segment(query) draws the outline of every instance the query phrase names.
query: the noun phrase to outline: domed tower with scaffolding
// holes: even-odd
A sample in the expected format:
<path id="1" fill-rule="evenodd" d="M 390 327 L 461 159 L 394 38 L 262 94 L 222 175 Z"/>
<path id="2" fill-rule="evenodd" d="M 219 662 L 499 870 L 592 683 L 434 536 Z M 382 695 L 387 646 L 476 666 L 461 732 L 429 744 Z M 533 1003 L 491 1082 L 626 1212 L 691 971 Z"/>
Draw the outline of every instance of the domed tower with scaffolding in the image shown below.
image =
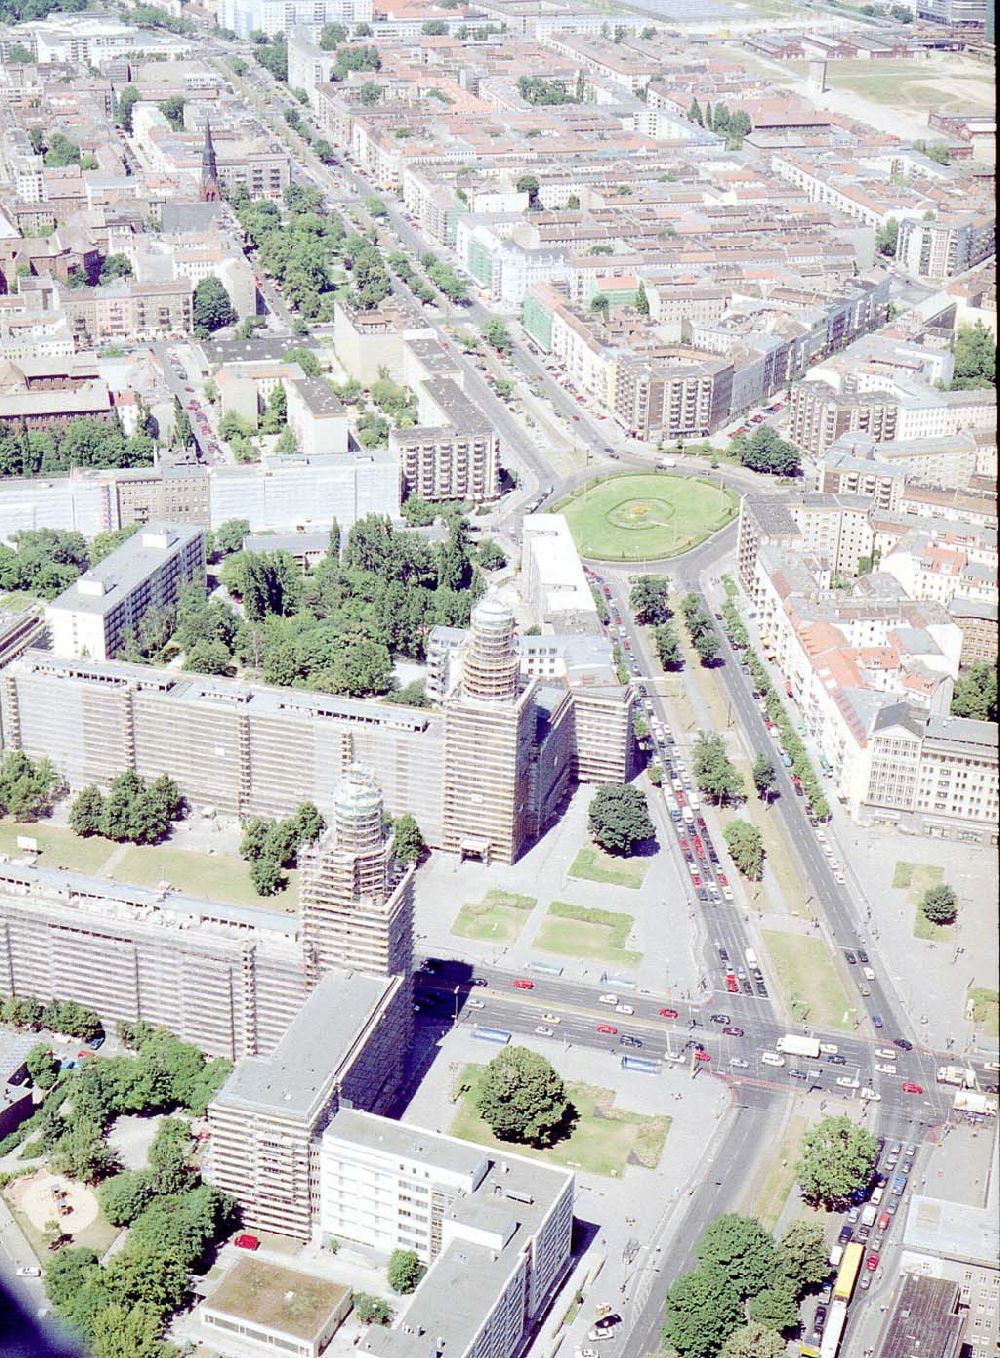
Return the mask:
<path id="1" fill-rule="evenodd" d="M 535 734 L 535 680 L 523 685 L 513 612 L 495 595 L 486 595 L 472 611 L 470 634 L 462 656 L 462 677 L 445 702 L 444 847 L 463 856 L 512 862 L 518 858 L 530 834 L 529 781 Z"/>
<path id="2" fill-rule="evenodd" d="M 409 975 L 412 967 L 413 927 L 413 868 L 404 869 L 395 860 L 393 836 L 384 823 L 382 794 L 372 774 L 359 765 L 349 765 L 334 792 L 332 824 L 312 848 L 301 856 L 301 918 L 310 984 L 332 968 L 357 970 L 377 975 Z"/>

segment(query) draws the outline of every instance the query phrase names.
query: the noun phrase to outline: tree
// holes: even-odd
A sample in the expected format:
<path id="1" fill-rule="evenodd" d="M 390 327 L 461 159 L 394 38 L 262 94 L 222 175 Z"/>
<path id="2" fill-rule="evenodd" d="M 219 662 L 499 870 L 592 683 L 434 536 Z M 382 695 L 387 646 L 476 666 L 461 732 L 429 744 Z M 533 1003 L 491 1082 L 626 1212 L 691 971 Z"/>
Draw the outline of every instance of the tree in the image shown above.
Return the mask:
<path id="1" fill-rule="evenodd" d="M 664 1340 L 673 1346 L 681 1358 L 716 1358 L 720 1348 L 745 1319 L 739 1295 L 724 1270 L 715 1265 L 703 1266 L 691 1274 L 683 1275 L 672 1284 L 667 1293 L 666 1320 L 663 1330 Z"/>
<path id="2" fill-rule="evenodd" d="M 477 1103 L 479 1112 L 500 1140 L 524 1143 L 540 1147 L 552 1144 L 565 1123 L 570 1108 L 563 1080 L 544 1057 L 524 1047 L 515 1046 L 504 1049 L 485 1066 L 479 1085 Z"/>
<path id="3" fill-rule="evenodd" d="M 408 1295 L 415 1291 L 426 1270 L 414 1250 L 397 1248 L 390 1255 L 387 1270 L 387 1282 L 394 1292 L 401 1295 Z"/>
<path id="4" fill-rule="evenodd" d="M 797 1166 L 798 1182 L 807 1201 L 821 1204 L 830 1209 L 838 1209 L 849 1200 L 851 1193 L 869 1183 L 877 1155 L 877 1143 L 874 1135 L 845 1116 L 826 1117 L 803 1135 L 802 1156 Z"/>
<path id="5" fill-rule="evenodd" d="M 952 390 L 996 388 L 996 342 L 992 334 L 980 321 L 973 326 L 960 326 L 957 331 L 954 354 L 954 374 L 951 386 Z"/>
<path id="6" fill-rule="evenodd" d="M 194 643 L 187 653 L 182 667 L 184 671 L 212 675 L 227 675 L 233 670 L 233 658 L 226 646 L 219 640 L 201 639 Z"/>
<path id="7" fill-rule="evenodd" d="M 193 430 L 188 412 L 181 408 L 176 411 L 174 418 L 174 442 L 182 448 L 190 447 L 194 440 Z"/>
<path id="8" fill-rule="evenodd" d="M 265 897 L 277 894 L 286 886 L 287 880 L 280 866 L 273 858 L 266 856 L 260 856 L 251 864 L 251 881 L 258 896 Z"/>
<path id="9" fill-rule="evenodd" d="M 480 540 L 477 551 L 479 564 L 482 569 L 491 571 L 501 569 L 507 564 L 507 557 L 505 552 L 493 539 L 485 538 Z"/>
<path id="10" fill-rule="evenodd" d="M 422 34 L 428 36 L 443 36 L 447 34 L 448 30 L 448 25 L 446 21 L 442 20 L 430 20 L 423 24 L 421 30 Z"/>
<path id="11" fill-rule="evenodd" d="M 787 1343 L 776 1331 L 754 1320 L 732 1332 L 719 1352 L 719 1358 L 786 1358 Z"/>
<path id="12" fill-rule="evenodd" d="M 764 849 L 762 835 L 757 827 L 746 821 L 738 819 L 731 822 L 724 830 L 724 835 L 730 855 L 737 870 L 750 881 L 760 881 L 763 874 Z"/>
<path id="13" fill-rule="evenodd" d="M 81 789 L 71 805 L 69 816 L 69 827 L 77 834 L 83 837 L 87 837 L 101 833 L 103 799 L 96 785 L 90 784 Z"/>
<path id="14" fill-rule="evenodd" d="M 133 125 L 132 121 L 135 104 L 140 101 L 140 93 L 136 86 L 129 84 L 123 89 L 119 98 L 117 116 L 119 124 L 127 134 L 131 135 L 133 131 Z"/>
<path id="15" fill-rule="evenodd" d="M 56 799 L 64 791 L 65 784 L 50 761 L 44 757 L 35 762 L 20 751 L 12 751 L 5 756 L 0 764 L 0 815 L 9 815 L 18 820 L 35 820 L 50 811 Z"/>
<path id="16" fill-rule="evenodd" d="M 539 195 L 540 191 L 540 184 L 538 178 L 532 173 L 520 175 L 515 184 L 516 193 L 527 193 L 529 210 L 535 210 L 541 206 Z"/>
<path id="17" fill-rule="evenodd" d="M 395 856 L 399 862 L 407 865 L 417 863 L 426 851 L 427 846 L 417 821 L 411 813 L 405 813 L 393 820 L 394 850 Z"/>
<path id="18" fill-rule="evenodd" d="M 761 1291 L 749 1299 L 748 1308 L 750 1317 L 772 1330 L 782 1332 L 792 1329 L 798 1322 L 798 1303 L 790 1288 L 779 1279 L 774 1285 Z"/>
<path id="19" fill-rule="evenodd" d="M 672 615 L 668 603 L 670 592 L 670 582 L 666 577 L 648 576 L 639 576 L 634 583 L 630 592 L 630 606 L 637 621 L 643 624 L 664 624 Z"/>
<path id="20" fill-rule="evenodd" d="M 718 805 L 740 801 L 745 798 L 745 784 L 742 776 L 726 755 L 724 740 L 716 733 L 700 732 L 695 744 L 693 770 L 698 785 L 708 798 Z"/>
<path id="21" fill-rule="evenodd" d="M 51 138 L 44 156 L 45 166 L 60 168 L 79 163 L 81 159 L 81 152 L 80 147 L 62 134 L 57 132 Z"/>
<path id="22" fill-rule="evenodd" d="M 127 279 L 133 276 L 132 263 L 126 254 L 118 252 L 106 256 L 102 262 L 99 277 L 99 284 L 104 285 L 122 279 Z"/>
<path id="23" fill-rule="evenodd" d="M 146 1171 L 131 1171 L 127 1170 L 104 1181 L 99 1187 L 97 1193 L 98 1201 L 102 1211 L 112 1225 L 124 1227 L 129 1226 L 140 1216 L 152 1200 L 155 1191 L 153 1177 Z"/>
<path id="24" fill-rule="evenodd" d="M 705 122 L 703 113 L 696 97 L 694 97 L 690 105 L 686 115 L 688 120 L 703 126 Z"/>
<path id="25" fill-rule="evenodd" d="M 821 1223 L 807 1220 L 797 1220 L 790 1225 L 779 1242 L 776 1261 L 789 1286 L 796 1296 L 800 1296 L 809 1288 L 825 1281 L 829 1274 L 828 1248 Z"/>
<path id="26" fill-rule="evenodd" d="M 238 317 L 227 290 L 219 278 L 214 275 L 209 275 L 196 286 L 193 304 L 193 321 L 197 331 L 207 334 L 237 323 Z"/>
<path id="27" fill-rule="evenodd" d="M 638 787 L 628 784 L 604 784 L 599 786 L 590 804 L 588 819 L 590 833 L 595 842 L 610 853 L 626 856 L 631 855 L 638 844 L 653 837 L 655 830 L 648 811 L 645 795 Z"/>
<path id="28" fill-rule="evenodd" d="M 601 316 L 605 323 L 609 320 L 611 308 L 611 301 L 607 294 L 598 291 L 591 299 L 589 305 L 589 309 L 592 314 Z"/>
<path id="29" fill-rule="evenodd" d="M 482 329 L 482 335 L 485 340 L 493 349 L 502 354 L 508 354 L 512 346 L 511 338 L 506 326 L 501 319 L 494 317 L 487 320 Z"/>
<path id="30" fill-rule="evenodd" d="M 162 1310 L 142 1301 L 126 1305 L 116 1302 L 99 1311 L 94 1318 L 90 1333 L 92 1350 L 96 1358 L 168 1358 L 169 1351 L 162 1338 L 164 1322 Z"/>
<path id="31" fill-rule="evenodd" d="M 660 662 L 665 670 L 676 670 L 682 668 L 684 662 L 681 647 L 674 627 L 669 623 L 664 623 L 656 628 L 654 634 L 654 641 Z"/>
<path id="32" fill-rule="evenodd" d="M 952 924 L 956 919 L 958 911 L 958 896 L 954 889 L 946 883 L 941 883 L 930 888 L 924 893 L 920 905 L 921 910 L 927 920 L 938 925 Z"/>
<path id="33" fill-rule="evenodd" d="M 158 108 L 173 129 L 178 131 L 183 130 L 185 101 L 181 95 L 174 95 L 159 103 Z"/>
<path id="34" fill-rule="evenodd" d="M 44 1043 L 39 1043 L 30 1050 L 26 1059 L 26 1063 L 28 1074 L 32 1082 L 37 1088 L 44 1089 L 52 1088 L 58 1077 L 59 1064 L 48 1045 Z"/>
<path id="35" fill-rule="evenodd" d="M 775 1247 L 773 1239 L 757 1220 L 731 1213 L 716 1218 L 703 1233 L 695 1250 L 701 1267 L 717 1268 L 726 1275 L 729 1283 L 742 1301 L 755 1295 L 767 1286 L 772 1278 L 775 1260 Z"/>
<path id="36" fill-rule="evenodd" d="M 899 227 L 897 219 L 890 216 L 883 225 L 879 227 L 876 233 L 876 248 L 880 254 L 890 257 L 895 257 L 897 249 Z"/>
<path id="37" fill-rule="evenodd" d="M 719 639 L 714 630 L 704 630 L 694 640 L 694 648 L 704 666 L 710 666 L 717 657 L 720 649 Z"/>
<path id="38" fill-rule="evenodd" d="M 997 670 L 995 665 L 983 662 L 972 665 L 965 676 L 956 683 L 951 705 L 952 715 L 996 723 L 998 718 Z"/>
<path id="39" fill-rule="evenodd" d="M 756 757 L 753 767 L 752 775 L 757 794 L 762 801 L 768 802 L 776 789 L 777 781 L 775 769 L 773 764 L 766 754 L 760 752 Z"/>
<path id="40" fill-rule="evenodd" d="M 772 475 L 787 476 L 796 474 L 800 468 L 801 456 L 798 449 L 792 444 L 780 438 L 774 429 L 761 423 L 750 438 L 739 436 L 733 440 L 733 447 L 743 465 L 752 470 Z"/>
<path id="41" fill-rule="evenodd" d="M 391 1323 L 393 1313 L 390 1307 L 382 1299 L 366 1293 L 354 1293 L 353 1302 L 354 1313 L 362 1324 L 376 1324 L 386 1326 Z"/>
<path id="42" fill-rule="evenodd" d="M 215 548 L 223 556 L 230 555 L 242 550 L 243 542 L 250 530 L 250 522 L 245 519 L 231 519 L 225 521 L 215 530 L 214 539 Z"/>
<path id="43" fill-rule="evenodd" d="M 334 51 L 348 40 L 348 31 L 344 25 L 337 23 L 326 23 L 320 31 L 319 45 L 323 50 Z"/>

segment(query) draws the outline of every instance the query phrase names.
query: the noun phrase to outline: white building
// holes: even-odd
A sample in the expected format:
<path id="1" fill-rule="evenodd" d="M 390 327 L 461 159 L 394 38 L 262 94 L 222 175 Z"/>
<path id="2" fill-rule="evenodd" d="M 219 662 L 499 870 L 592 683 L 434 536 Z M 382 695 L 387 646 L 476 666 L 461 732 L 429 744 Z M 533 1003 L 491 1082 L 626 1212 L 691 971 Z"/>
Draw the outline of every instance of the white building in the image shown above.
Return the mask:
<path id="1" fill-rule="evenodd" d="M 389 1331 L 370 1329 L 360 1345 L 365 1351 L 391 1358 L 425 1358 L 429 1346 L 454 1358 L 512 1358 L 552 1299 L 569 1266 L 573 1216 L 574 1173 L 511 1154 L 486 1151 L 469 1143 L 341 1106 L 329 1123 L 320 1144 L 319 1228 L 322 1239 L 354 1240 L 387 1252 L 399 1248 L 413 1249 L 430 1266 L 400 1324 Z"/>
<path id="2" fill-rule="evenodd" d="M 218 22 L 221 27 L 234 31 L 241 38 L 248 38 L 253 32 L 265 32 L 270 38 L 279 32 L 287 34 L 296 26 L 319 26 L 335 22 L 349 26 L 362 22 L 371 22 L 373 15 L 372 0 L 218 0 Z"/>
<path id="3" fill-rule="evenodd" d="M 400 510 L 400 482 L 397 458 L 388 451 L 379 449 L 362 452 L 264 457 L 260 465 L 214 467 L 210 487 L 210 517 L 213 525 L 235 518 L 247 518 L 252 531 L 292 532 L 315 527 L 328 529 L 334 518 L 344 530 L 370 512 L 398 518 Z"/>
<path id="4" fill-rule="evenodd" d="M 522 591 L 539 623 L 548 624 L 557 632 L 598 629 L 596 605 L 565 516 L 558 514 L 532 514 L 524 517 L 522 525 Z"/>
<path id="5" fill-rule="evenodd" d="M 51 632 L 53 652 L 60 657 L 113 658 L 138 629 L 147 611 L 175 604 L 181 589 L 205 571 L 205 544 L 203 532 L 197 527 L 160 524 L 141 530 L 85 574 L 46 607 L 46 620 Z"/>

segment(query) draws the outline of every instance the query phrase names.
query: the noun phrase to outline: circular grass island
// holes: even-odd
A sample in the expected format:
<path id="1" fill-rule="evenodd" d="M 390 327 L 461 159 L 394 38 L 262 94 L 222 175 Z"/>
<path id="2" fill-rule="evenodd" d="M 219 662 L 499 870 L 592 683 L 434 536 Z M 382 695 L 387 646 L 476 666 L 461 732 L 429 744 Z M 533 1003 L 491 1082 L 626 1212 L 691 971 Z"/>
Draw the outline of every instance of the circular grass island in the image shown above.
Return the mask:
<path id="1" fill-rule="evenodd" d="M 634 562 L 667 558 L 690 550 L 730 521 L 738 510 L 738 497 L 725 488 L 699 478 L 678 476 L 667 473 L 625 473 L 603 478 L 582 488 L 558 507 L 565 515 L 579 552 L 585 558 L 612 561 Z"/>

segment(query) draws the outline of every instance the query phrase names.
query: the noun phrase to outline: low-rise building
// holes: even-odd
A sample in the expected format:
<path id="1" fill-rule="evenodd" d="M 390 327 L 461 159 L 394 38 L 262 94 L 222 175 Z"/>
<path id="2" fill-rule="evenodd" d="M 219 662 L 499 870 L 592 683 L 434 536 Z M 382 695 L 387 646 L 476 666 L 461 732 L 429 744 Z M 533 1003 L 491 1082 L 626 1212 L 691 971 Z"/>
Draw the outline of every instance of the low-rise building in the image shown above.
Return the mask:
<path id="1" fill-rule="evenodd" d="M 287 398 L 287 419 L 299 450 L 310 458 L 319 454 L 346 453 L 348 448 L 348 418 L 344 406 L 329 384 L 321 379 L 302 376 L 284 381 Z"/>
<path id="2" fill-rule="evenodd" d="M 98 565 L 89 570 L 46 607 L 46 620 L 51 632 L 53 648 L 60 656 L 108 659 L 118 654 L 130 638 L 137 638 L 143 617 L 150 609 L 163 609 L 175 603 L 183 587 L 203 575 L 206 563 L 204 534 L 197 527 L 163 524 L 149 526 L 128 539 Z"/>
<path id="3" fill-rule="evenodd" d="M 522 560 L 521 575 L 523 592 L 537 622 L 557 632 L 599 631 L 597 608 L 565 516 L 557 514 L 533 514 L 525 516 L 522 522 Z"/>
<path id="4" fill-rule="evenodd" d="M 242 1358 L 249 1352 L 272 1353 L 276 1350 L 302 1358 L 318 1358 L 352 1309 L 352 1290 L 330 1280 L 259 1260 L 244 1257 L 236 1262 L 199 1308 L 199 1320 L 213 1335 L 213 1343 L 223 1353 Z"/>

